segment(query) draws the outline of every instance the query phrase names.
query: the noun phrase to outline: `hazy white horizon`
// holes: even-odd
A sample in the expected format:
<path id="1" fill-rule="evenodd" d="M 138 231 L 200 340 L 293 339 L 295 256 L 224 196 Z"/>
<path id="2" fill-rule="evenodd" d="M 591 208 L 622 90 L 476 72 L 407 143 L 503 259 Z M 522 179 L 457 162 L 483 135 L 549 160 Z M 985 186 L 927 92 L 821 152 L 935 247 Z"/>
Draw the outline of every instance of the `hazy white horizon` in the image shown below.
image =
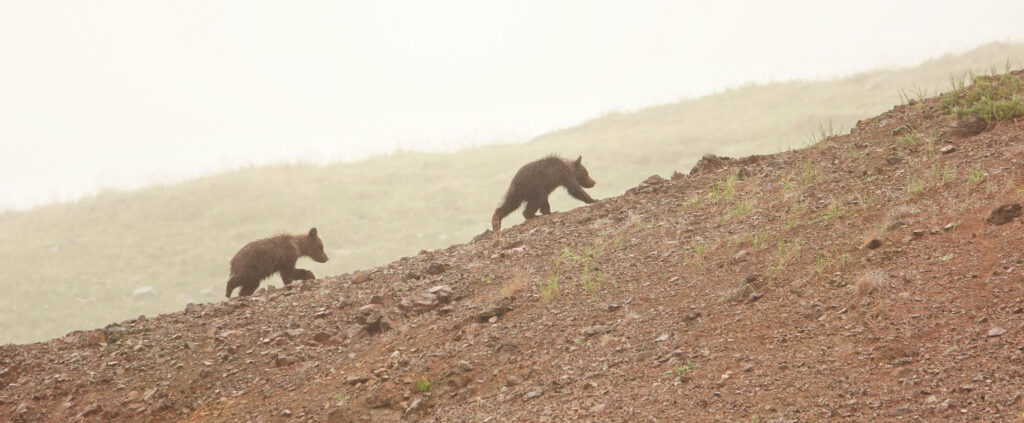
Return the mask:
<path id="1" fill-rule="evenodd" d="M 22 208 L 81 197 L 105 188 L 131 188 L 194 177 L 246 165 L 298 161 L 318 163 L 359 159 L 398 150 L 448 151 L 477 144 L 517 142 L 615 110 L 627 110 L 701 96 L 748 83 L 840 76 L 881 67 L 908 66 L 950 53 L 959 53 L 989 42 L 1024 40 L 1024 1 L 978 1 L 965 8 L 944 7 L 927 1 L 864 1 L 839 4 L 805 1 L 762 2 L 588 1 L 494 3 L 475 1 L 404 2 L 134 1 L 0 1 L 0 209 Z"/>

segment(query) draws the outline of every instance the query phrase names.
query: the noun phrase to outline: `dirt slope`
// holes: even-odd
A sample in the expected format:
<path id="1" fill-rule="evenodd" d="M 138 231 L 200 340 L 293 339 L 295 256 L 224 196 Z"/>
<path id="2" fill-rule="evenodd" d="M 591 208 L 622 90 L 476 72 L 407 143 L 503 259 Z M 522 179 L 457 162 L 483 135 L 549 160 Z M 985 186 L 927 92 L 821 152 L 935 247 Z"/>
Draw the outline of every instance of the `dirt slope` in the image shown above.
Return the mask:
<path id="1" fill-rule="evenodd" d="M 733 160 L 705 158 L 692 174 L 650 179 L 624 195 L 508 228 L 497 245 L 488 237 L 407 258 L 372 270 L 301 283 L 248 298 L 190 306 L 181 312 L 132 320 L 38 344 L 0 346 L 0 415 L 4 421 L 439 421 L 443 422 L 624 421 L 1007 421 L 1022 417 L 1024 223 L 1007 207 L 1005 223 L 988 217 L 997 206 L 1020 203 L 1024 185 L 1024 122 L 957 122 L 930 99 L 860 122 L 849 135 L 832 137 L 804 150 Z"/>

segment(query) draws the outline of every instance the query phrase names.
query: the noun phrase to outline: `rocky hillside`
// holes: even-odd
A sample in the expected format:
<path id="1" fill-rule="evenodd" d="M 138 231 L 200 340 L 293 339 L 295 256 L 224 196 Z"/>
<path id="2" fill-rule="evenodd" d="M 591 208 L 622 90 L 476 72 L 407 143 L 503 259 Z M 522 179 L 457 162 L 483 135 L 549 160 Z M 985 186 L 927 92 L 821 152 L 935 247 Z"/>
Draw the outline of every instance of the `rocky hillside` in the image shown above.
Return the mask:
<path id="1" fill-rule="evenodd" d="M 706 156 L 690 173 L 650 178 L 623 195 L 507 228 L 497 243 L 487 233 L 470 242 L 408 257 L 375 269 L 300 283 L 252 297 L 186 307 L 185 311 L 135 319 L 37 344 L 0 346 L 0 413 L 5 421 L 329 421 L 333 422 L 702 421 L 1008 421 L 1024 412 L 1022 366 L 1024 334 L 1024 230 L 1019 203 L 1024 193 L 1024 123 L 1011 118 L 1021 96 L 975 98 L 983 83 L 948 95 L 902 106 L 857 124 L 850 134 L 827 138 L 808 148 L 775 155 L 730 159 Z M 1022 74 L 985 80 L 993 93 L 1020 87 Z"/>

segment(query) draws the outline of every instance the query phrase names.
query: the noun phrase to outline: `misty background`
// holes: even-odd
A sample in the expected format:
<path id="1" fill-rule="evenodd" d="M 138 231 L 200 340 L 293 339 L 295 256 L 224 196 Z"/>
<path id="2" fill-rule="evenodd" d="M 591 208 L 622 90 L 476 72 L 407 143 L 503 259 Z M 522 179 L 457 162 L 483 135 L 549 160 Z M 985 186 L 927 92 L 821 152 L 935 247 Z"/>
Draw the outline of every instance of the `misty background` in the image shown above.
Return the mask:
<path id="1" fill-rule="evenodd" d="M 368 270 L 399 258 L 468 241 L 490 226 L 490 216 L 519 166 L 550 153 L 582 157 L 598 185 L 587 192 L 599 199 L 618 195 L 653 174 L 685 173 L 704 152 L 732 156 L 771 153 L 818 143 L 824 125 L 842 134 L 857 122 L 915 98 L 931 97 L 949 89 L 950 77 L 1020 68 L 1024 60 L 1024 2 L 979 2 L 956 8 L 924 2 L 829 4 L 790 1 L 769 4 L 734 2 L 518 2 L 514 4 L 473 2 L 344 2 L 174 1 L 20 2 L 0 0 L 0 281 L 0 343 L 39 341 L 133 317 L 180 311 L 188 303 L 223 301 L 230 257 L 249 241 L 279 233 L 303 233 L 316 226 L 331 260 L 321 265 L 302 258 L 298 264 L 323 278 Z M 561 212 L 583 205 L 559 190 L 551 196 L 552 211 Z M 524 220 L 515 212 L 502 222 L 508 228 Z M 282 285 L 275 275 L 261 285 Z"/>
<path id="2" fill-rule="evenodd" d="M 110 188 L 122 189 L 178 181 L 246 166 L 276 163 L 349 161 L 400 150 L 445 151 L 491 143 L 515 143 L 610 112 L 624 111 L 706 95 L 753 82 L 830 78 L 882 67 L 909 66 L 945 54 L 962 52 L 986 42 L 1020 40 L 1024 35 L 1024 1 L 981 1 L 955 8 L 928 1 L 817 2 L 813 1 L 750 2 L 642 1 L 633 2 L 549 1 L 497 2 L 459 1 L 418 2 L 126 1 L 0 1 L 0 209 L 22 209 L 50 202 L 72 200 Z"/>

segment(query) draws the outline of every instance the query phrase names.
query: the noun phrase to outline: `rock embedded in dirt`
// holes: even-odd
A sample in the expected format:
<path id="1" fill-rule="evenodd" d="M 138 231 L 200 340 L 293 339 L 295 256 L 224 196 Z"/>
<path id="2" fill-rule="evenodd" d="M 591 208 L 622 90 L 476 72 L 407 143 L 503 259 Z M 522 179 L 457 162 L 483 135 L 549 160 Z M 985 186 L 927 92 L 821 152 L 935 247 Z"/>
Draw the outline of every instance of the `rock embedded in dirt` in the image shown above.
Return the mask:
<path id="1" fill-rule="evenodd" d="M 667 181 L 664 178 L 658 175 L 652 175 L 635 187 L 631 188 L 626 191 L 626 194 L 635 193 L 639 193 L 646 192 L 655 191 L 662 185 Z"/>
<path id="2" fill-rule="evenodd" d="M 871 250 L 876 249 L 882 246 L 883 242 L 881 239 L 875 238 L 873 238 L 869 240 L 861 247 L 864 249 L 869 249 Z"/>
<path id="3" fill-rule="evenodd" d="M 961 137 L 971 137 L 980 134 L 986 130 L 989 125 L 987 121 L 976 116 L 971 116 L 970 118 L 957 121 L 953 126 L 951 133 L 954 135 Z"/>
<path id="4" fill-rule="evenodd" d="M 442 263 L 435 262 L 430 264 L 424 272 L 425 274 L 434 276 L 439 275 L 447 271 L 450 267 L 449 265 Z"/>
<path id="5" fill-rule="evenodd" d="M 692 176 L 710 172 L 726 166 L 726 163 L 734 159 L 727 157 L 720 157 L 713 154 L 705 154 L 692 168 L 689 174 Z"/>
<path id="6" fill-rule="evenodd" d="M 287 367 L 292 365 L 298 362 L 298 358 L 290 356 L 284 355 L 276 355 L 273 360 L 275 367 Z"/>
<path id="7" fill-rule="evenodd" d="M 1018 217 L 1022 215 L 1022 205 L 1016 203 L 999 206 L 991 212 L 985 222 L 991 225 L 1002 225 L 1010 222 Z"/>
<path id="8" fill-rule="evenodd" d="M 955 145 L 949 144 L 940 148 L 940 153 L 943 154 L 949 154 L 954 152 L 957 151 L 957 147 Z"/>
<path id="9" fill-rule="evenodd" d="M 489 306 L 477 315 L 477 320 L 482 323 L 487 322 L 493 318 L 500 317 L 512 310 L 511 302 L 508 298 L 504 298 L 496 303 Z"/>
<path id="10" fill-rule="evenodd" d="M 582 334 L 588 337 L 611 332 L 615 328 L 611 325 L 596 325 L 584 328 L 581 331 Z"/>
<path id="11" fill-rule="evenodd" d="M 544 388 L 537 388 L 525 394 L 524 397 L 525 400 L 530 400 L 540 396 L 544 394 L 545 390 Z"/>
<path id="12" fill-rule="evenodd" d="M 996 326 L 998 327 L 993 327 L 987 332 L 987 336 L 990 337 L 998 337 L 1008 332 L 1007 331 L 1007 330 L 1001 327 Z"/>

